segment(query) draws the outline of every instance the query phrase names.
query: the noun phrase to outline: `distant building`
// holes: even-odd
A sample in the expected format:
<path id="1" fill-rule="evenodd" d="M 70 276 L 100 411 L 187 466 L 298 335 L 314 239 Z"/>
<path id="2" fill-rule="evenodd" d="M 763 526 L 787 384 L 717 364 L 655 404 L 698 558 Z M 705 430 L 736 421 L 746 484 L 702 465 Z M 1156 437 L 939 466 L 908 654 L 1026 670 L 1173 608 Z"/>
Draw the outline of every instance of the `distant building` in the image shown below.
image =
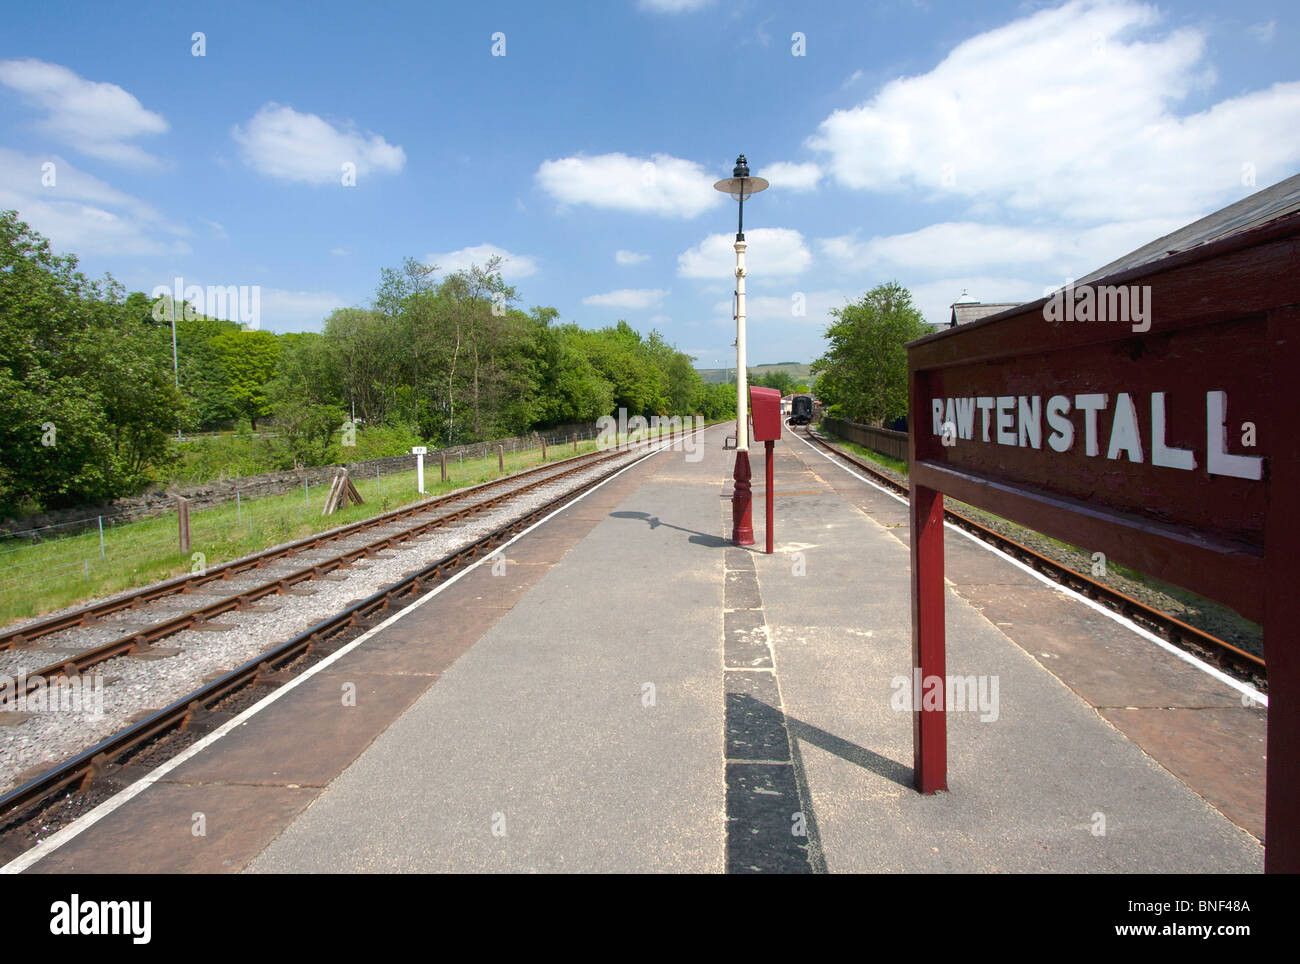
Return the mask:
<path id="1" fill-rule="evenodd" d="M 970 298 L 965 290 L 950 307 L 951 312 L 950 317 L 949 328 L 969 323 L 1019 305 L 1019 302 L 1007 303 L 982 303 Z"/>

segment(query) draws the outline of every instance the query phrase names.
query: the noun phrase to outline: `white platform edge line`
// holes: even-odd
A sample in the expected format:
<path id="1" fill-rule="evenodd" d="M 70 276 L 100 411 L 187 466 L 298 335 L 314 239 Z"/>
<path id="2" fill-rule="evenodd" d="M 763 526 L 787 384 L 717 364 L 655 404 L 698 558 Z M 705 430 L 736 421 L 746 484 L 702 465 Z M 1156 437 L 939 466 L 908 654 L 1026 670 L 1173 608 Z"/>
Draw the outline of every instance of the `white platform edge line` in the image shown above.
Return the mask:
<path id="1" fill-rule="evenodd" d="M 286 694 L 359 646 L 370 637 L 407 615 L 530 532 L 582 500 L 619 476 L 649 458 L 671 448 L 674 442 L 661 444 L 572 500 L 551 512 L 415 601 L 277 689 L 180 753 L 159 765 L 135 783 L 120 791 L 48 838 L 0 868 L 0 874 L 18 874 L 39 862 L 109 815 L 182 764 L 217 741 Z M 701 433 L 716 426 L 709 426 L 696 432 Z"/>
<path id="2" fill-rule="evenodd" d="M 1269 698 L 1253 687 L 1234 678 L 1165 640 L 1124 616 L 1079 593 L 1052 580 L 1036 570 L 952 523 L 945 522 L 945 527 L 965 537 L 977 545 L 1021 569 L 1051 588 L 1086 605 L 1226 685 L 1257 703 L 1267 707 Z M 791 434 L 835 466 L 907 506 L 908 500 L 855 471 L 849 466 L 822 451 L 792 431 Z"/>

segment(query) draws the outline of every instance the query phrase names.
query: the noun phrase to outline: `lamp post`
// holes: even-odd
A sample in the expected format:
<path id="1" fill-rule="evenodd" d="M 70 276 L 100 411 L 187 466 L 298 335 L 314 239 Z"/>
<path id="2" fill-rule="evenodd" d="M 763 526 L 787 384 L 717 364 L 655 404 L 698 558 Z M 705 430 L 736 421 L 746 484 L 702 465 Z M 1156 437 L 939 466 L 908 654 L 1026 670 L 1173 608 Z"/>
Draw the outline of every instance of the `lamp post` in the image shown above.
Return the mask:
<path id="1" fill-rule="evenodd" d="M 735 318 L 737 326 L 737 452 L 734 472 L 732 541 L 737 545 L 750 545 L 754 543 L 751 509 L 752 502 L 748 448 L 746 327 L 745 322 L 745 252 L 747 247 L 743 232 L 743 204 L 746 199 L 768 187 L 768 182 L 764 178 L 752 177 L 744 154 L 738 156 L 732 177 L 715 182 L 714 188 L 739 201 L 739 219 L 735 243 L 736 261 Z"/>

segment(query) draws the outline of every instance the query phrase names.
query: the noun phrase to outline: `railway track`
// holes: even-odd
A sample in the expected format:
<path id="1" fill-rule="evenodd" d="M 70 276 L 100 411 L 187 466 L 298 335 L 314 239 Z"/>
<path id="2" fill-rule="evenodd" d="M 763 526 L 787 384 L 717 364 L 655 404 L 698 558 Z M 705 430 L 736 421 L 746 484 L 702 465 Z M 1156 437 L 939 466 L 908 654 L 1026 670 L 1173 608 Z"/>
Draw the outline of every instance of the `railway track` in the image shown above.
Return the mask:
<path id="1" fill-rule="evenodd" d="M 312 658 L 323 658 L 361 631 L 358 625 L 415 598 L 442 580 L 491 551 L 534 522 L 604 481 L 627 465 L 627 450 L 568 459 L 558 465 L 582 462 L 505 492 L 493 494 L 469 507 L 463 507 L 334 558 L 355 557 L 380 541 L 389 543 L 475 509 L 479 511 L 525 492 L 615 459 L 612 467 L 537 505 L 525 513 L 424 566 L 235 667 L 188 694 L 0 796 L 0 840 L 8 839 L 3 851 L 15 852 L 14 831 L 37 823 L 40 835 L 49 831 L 47 815 L 62 801 L 70 805 L 52 821 L 74 817 L 96 802 L 71 803 L 74 792 L 99 787 L 107 794 L 121 781 L 122 766 L 170 734 L 187 732 L 196 739 L 235 714 L 216 707 L 252 687 L 280 685 L 291 676 L 285 670 Z M 409 516 L 499 485 L 491 483 L 383 516 Z M 325 533 L 294 545 L 306 546 L 336 534 Z M 172 593 L 183 592 L 181 579 L 168 584 Z M 130 606 L 130 596 L 113 601 L 119 609 Z M 538 474 L 533 470 L 512 477 L 513 481 Z M 249 566 L 257 556 L 230 565 Z M 280 556 L 285 546 L 261 557 Z M 338 531 L 356 531 L 360 523 Z"/>
<path id="2" fill-rule="evenodd" d="M 377 528 L 386 527 L 437 508 L 454 504 L 470 496 L 509 486 L 518 480 L 552 474 L 557 467 L 582 464 L 587 465 L 612 456 L 607 452 L 595 452 L 548 464 L 407 506 L 204 570 L 116 596 L 72 611 L 0 631 L 0 650 L 28 645 L 45 636 L 75 628 L 82 628 L 107 615 L 131 609 L 174 595 L 192 592 L 214 582 L 225 581 L 291 556 Z"/>
<path id="3" fill-rule="evenodd" d="M 370 531 L 408 522 L 404 527 L 311 564 L 125 634 L 110 641 L 25 672 L 28 678 L 21 694 L 14 686 L 0 693 L 0 703 L 13 700 L 60 677 L 78 675 L 117 657 L 147 653 L 153 645 L 177 633 L 204 626 L 225 613 L 242 611 L 266 597 L 288 593 L 301 584 L 351 567 L 357 562 L 441 528 L 496 507 L 527 492 L 619 457 L 621 452 L 597 452 L 543 466 L 364 520 L 194 574 L 133 592 L 0 635 L 0 649 L 12 649 L 61 632 L 95 626 L 106 616 L 143 607 L 160 599 L 194 593 L 302 554 Z"/>
<path id="4" fill-rule="evenodd" d="M 1218 668 L 1253 684 L 1263 692 L 1267 692 L 1266 663 L 1258 657 L 1053 559 L 957 511 L 944 507 L 945 519 L 1057 582 L 1127 617 Z M 905 497 L 911 496 L 909 487 L 867 463 L 836 447 L 810 428 L 805 428 L 806 438 L 871 476 L 872 480 Z"/>

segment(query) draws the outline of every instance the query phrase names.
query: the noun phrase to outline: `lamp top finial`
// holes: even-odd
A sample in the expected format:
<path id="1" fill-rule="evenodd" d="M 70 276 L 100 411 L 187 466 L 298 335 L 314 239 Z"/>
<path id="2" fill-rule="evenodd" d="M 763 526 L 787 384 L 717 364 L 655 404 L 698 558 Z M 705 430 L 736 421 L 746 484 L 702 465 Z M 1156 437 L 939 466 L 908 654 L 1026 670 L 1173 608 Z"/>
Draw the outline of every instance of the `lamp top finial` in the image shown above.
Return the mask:
<path id="1" fill-rule="evenodd" d="M 749 168 L 744 154 L 740 154 L 737 159 L 733 173 L 733 177 L 749 177 Z"/>

